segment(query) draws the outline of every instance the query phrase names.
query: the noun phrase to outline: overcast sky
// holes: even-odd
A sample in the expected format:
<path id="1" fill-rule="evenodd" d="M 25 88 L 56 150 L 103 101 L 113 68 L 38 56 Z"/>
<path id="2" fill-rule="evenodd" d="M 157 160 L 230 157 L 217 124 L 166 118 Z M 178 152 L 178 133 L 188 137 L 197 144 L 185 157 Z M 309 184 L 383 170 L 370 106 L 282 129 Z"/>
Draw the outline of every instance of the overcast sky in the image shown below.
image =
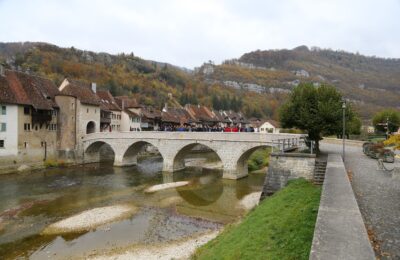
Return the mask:
<path id="1" fill-rule="evenodd" d="M 237 58 L 248 51 L 270 49 L 293 48 L 300 45 L 317 46 L 325 48 L 339 49 L 369 55 L 400 58 L 400 0 L 247 0 L 143 0 L 139 1 L 129 0 L 70 1 L 64 0 L 0 0 L 0 42 L 25 41 L 44 41 L 64 47 L 72 46 L 82 49 L 112 53 L 131 52 L 143 58 L 166 62 L 190 68 L 201 65 L 204 61 L 212 60 L 218 63 L 226 59 Z"/>

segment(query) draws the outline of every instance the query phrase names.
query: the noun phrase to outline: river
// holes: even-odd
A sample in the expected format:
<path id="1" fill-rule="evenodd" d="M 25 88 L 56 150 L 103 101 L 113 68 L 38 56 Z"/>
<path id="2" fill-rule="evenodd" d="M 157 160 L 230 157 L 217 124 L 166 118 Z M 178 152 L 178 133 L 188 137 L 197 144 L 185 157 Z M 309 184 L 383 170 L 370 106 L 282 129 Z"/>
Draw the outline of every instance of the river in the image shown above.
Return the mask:
<path id="1" fill-rule="evenodd" d="M 162 173 L 162 157 L 153 156 L 141 159 L 138 166 L 123 168 L 112 167 L 111 163 L 104 163 L 40 170 L 28 173 L 0 176 L 0 259 L 67 259 L 106 254 L 116 248 L 141 247 L 164 245 L 173 241 L 184 240 L 197 235 L 219 229 L 225 225 L 239 220 L 246 212 L 239 202 L 247 194 L 261 191 L 265 174 L 252 174 L 238 181 L 222 179 L 222 172 L 218 170 L 210 170 L 195 168 L 190 168 L 171 174 Z M 138 212 L 132 216 L 86 232 L 63 235 L 41 235 L 44 228 L 55 222 L 89 209 L 117 204 L 130 203 L 139 208 Z M 150 186 L 173 181 L 189 181 L 191 185 L 156 192 L 149 194 L 143 191 Z M 193 153 L 189 157 L 193 160 L 206 156 L 210 162 L 214 157 L 205 153 L 197 154 Z"/>

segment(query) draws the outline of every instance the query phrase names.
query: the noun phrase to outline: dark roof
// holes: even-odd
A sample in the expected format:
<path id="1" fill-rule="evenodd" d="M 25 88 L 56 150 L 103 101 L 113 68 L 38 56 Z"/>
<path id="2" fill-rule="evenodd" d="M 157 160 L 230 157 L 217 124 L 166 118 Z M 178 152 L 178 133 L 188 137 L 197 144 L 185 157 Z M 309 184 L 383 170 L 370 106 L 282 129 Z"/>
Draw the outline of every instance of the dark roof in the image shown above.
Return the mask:
<path id="1" fill-rule="evenodd" d="M 129 110 L 130 109 L 125 109 L 124 112 L 125 112 L 131 117 L 139 117 L 139 115 L 138 114 L 134 112 Z"/>
<path id="2" fill-rule="evenodd" d="M 205 122 L 217 122 L 218 120 L 212 112 L 212 111 L 205 106 L 197 105 L 193 105 L 187 104 L 186 106 L 185 104 L 185 109 L 188 111 L 191 116 L 197 120 Z"/>
<path id="3" fill-rule="evenodd" d="M 224 111 L 217 111 L 213 110 L 213 112 L 219 123 L 220 122 L 227 123 L 232 122 L 229 119 L 229 118 Z"/>
<path id="4" fill-rule="evenodd" d="M 8 70 L 5 70 L 5 75 L 0 77 L 0 103 L 30 105 L 34 107 L 35 109 L 48 110 L 58 107 L 55 101 L 55 96 L 59 94 L 59 91 L 56 85 L 48 79 L 20 72 Z"/>
<path id="5" fill-rule="evenodd" d="M 195 122 L 197 122 L 189 113 L 188 111 L 182 108 L 165 108 L 165 109 L 162 113 L 162 121 L 164 122 L 168 122 L 184 124 L 189 124 Z"/>
<path id="6" fill-rule="evenodd" d="M 121 109 L 114 98 L 109 91 L 97 91 L 97 93 L 96 93 L 99 98 L 101 103 L 100 104 L 101 109 L 105 110 L 116 111 L 121 111 Z"/>
<path id="7" fill-rule="evenodd" d="M 161 119 L 161 111 L 156 109 L 152 107 L 142 107 L 141 110 L 141 116 L 146 119 L 157 119 L 157 118 Z"/>
<path id="8" fill-rule="evenodd" d="M 85 82 L 72 79 L 66 79 L 68 83 L 67 84 L 61 91 L 61 95 L 64 95 L 76 97 L 81 103 L 91 105 L 100 106 L 101 103 L 99 98 L 96 94 L 96 93 L 92 91 L 90 83 L 85 83 Z"/>
<path id="9" fill-rule="evenodd" d="M 115 99 L 119 107 L 124 108 L 138 108 L 142 107 L 142 106 L 138 104 L 137 100 L 133 97 L 123 96 L 116 96 Z"/>

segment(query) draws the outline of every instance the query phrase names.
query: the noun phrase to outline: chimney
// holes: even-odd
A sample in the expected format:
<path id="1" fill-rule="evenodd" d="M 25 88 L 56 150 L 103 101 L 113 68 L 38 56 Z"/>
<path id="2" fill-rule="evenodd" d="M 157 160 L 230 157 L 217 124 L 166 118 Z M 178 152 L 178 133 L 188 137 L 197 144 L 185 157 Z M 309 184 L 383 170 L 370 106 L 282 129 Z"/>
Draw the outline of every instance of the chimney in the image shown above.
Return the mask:
<path id="1" fill-rule="evenodd" d="M 124 101 L 126 100 L 122 99 L 122 110 L 123 112 L 125 108 L 124 105 Z"/>
<path id="2" fill-rule="evenodd" d="M 0 64 L 0 76 L 5 76 L 5 70 L 3 64 Z"/>
<path id="3" fill-rule="evenodd" d="M 91 88 L 94 93 L 96 93 L 97 86 L 96 83 L 92 82 L 91 84 Z"/>

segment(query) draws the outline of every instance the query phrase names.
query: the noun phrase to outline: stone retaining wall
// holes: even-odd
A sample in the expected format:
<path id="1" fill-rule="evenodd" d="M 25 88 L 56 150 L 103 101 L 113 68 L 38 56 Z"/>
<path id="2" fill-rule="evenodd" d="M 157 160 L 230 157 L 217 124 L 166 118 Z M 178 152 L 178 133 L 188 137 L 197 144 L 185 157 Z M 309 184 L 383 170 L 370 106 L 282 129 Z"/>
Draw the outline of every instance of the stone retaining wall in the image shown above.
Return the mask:
<path id="1" fill-rule="evenodd" d="M 314 154 L 294 153 L 273 153 L 270 155 L 270 159 L 268 168 L 268 172 L 266 176 L 263 189 L 262 198 L 266 196 L 270 195 L 282 188 L 286 186 L 288 180 L 300 178 L 304 178 L 308 180 L 312 180 L 315 167 L 315 163 L 316 157 Z"/>
<path id="2" fill-rule="evenodd" d="M 359 260 L 376 259 L 370 243 L 364 223 L 359 209 L 349 180 L 341 156 L 336 154 L 329 154 L 327 168 L 324 181 L 318 215 L 314 233 L 313 241 L 309 259 L 311 260 L 322 259 L 326 260 L 335 259 L 361 259 Z"/>

